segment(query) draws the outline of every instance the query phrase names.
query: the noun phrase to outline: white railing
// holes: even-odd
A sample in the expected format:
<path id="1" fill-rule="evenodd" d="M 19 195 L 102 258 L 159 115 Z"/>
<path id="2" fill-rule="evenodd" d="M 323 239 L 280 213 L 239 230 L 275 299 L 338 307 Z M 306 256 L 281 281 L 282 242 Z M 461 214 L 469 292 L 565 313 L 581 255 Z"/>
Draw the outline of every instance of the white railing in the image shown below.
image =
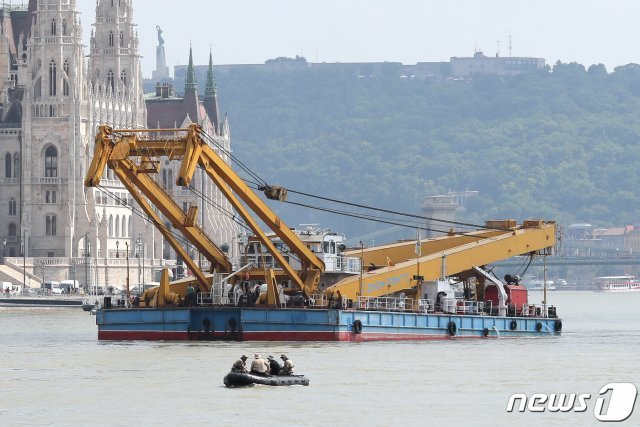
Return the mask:
<path id="1" fill-rule="evenodd" d="M 434 300 L 430 299 L 421 299 L 419 300 L 418 301 L 418 311 L 425 313 L 431 313 L 435 312 L 435 305 Z"/>
<path id="2" fill-rule="evenodd" d="M 309 305 L 312 307 L 326 307 L 328 303 L 328 300 L 327 300 L 325 295 L 321 293 L 315 293 L 317 294 L 313 294 L 310 296 Z"/>
<path id="3" fill-rule="evenodd" d="M 482 314 L 484 311 L 484 302 L 480 301 L 470 300 L 458 300 L 456 306 L 456 314 L 469 314 L 473 315 Z"/>
<path id="4" fill-rule="evenodd" d="M 413 299 L 409 298 L 393 297 L 362 297 L 358 297 L 358 307 L 363 310 L 384 311 L 413 311 Z"/>

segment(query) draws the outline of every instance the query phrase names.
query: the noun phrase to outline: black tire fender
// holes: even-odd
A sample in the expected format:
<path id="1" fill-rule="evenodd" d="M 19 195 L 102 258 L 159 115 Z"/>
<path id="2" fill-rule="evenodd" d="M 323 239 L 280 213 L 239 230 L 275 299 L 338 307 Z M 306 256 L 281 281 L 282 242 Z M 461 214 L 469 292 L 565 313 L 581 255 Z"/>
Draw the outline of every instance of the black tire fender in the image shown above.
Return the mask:
<path id="1" fill-rule="evenodd" d="M 559 319 L 555 321 L 554 327 L 554 331 L 557 332 L 561 332 L 562 330 L 562 321 Z"/>
<path id="2" fill-rule="evenodd" d="M 510 323 L 509 328 L 510 330 L 515 331 L 517 328 L 517 322 L 516 320 L 512 320 Z"/>
<path id="3" fill-rule="evenodd" d="M 447 330 L 450 336 L 456 336 L 457 332 L 457 326 L 455 322 L 454 321 L 450 321 L 447 326 Z"/>
<path id="4" fill-rule="evenodd" d="M 537 322 L 535 328 L 537 332 L 541 332 L 543 327 L 542 323 L 541 322 Z"/>
<path id="5" fill-rule="evenodd" d="M 489 335 L 489 329 L 485 327 L 483 330 L 483 336 L 486 337 Z"/>
<path id="6" fill-rule="evenodd" d="M 363 326 L 361 320 L 357 319 L 353 321 L 353 332 L 356 334 L 360 334 L 362 331 Z"/>

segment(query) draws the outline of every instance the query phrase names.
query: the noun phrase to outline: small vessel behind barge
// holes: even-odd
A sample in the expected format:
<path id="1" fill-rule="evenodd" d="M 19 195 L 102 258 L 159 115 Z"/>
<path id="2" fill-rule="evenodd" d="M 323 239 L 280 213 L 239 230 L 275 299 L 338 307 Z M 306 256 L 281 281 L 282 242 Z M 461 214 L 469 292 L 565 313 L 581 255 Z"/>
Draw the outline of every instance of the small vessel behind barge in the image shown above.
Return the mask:
<path id="1" fill-rule="evenodd" d="M 130 307 L 112 307 L 107 299 L 97 312 L 98 338 L 109 340 L 199 340 L 334 341 L 413 340 L 531 336 L 553 336 L 561 333 L 562 325 L 554 306 L 529 304 L 526 289 L 508 278 L 505 284 L 481 267 L 517 255 L 548 255 L 556 242 L 556 222 L 529 219 L 518 225 L 513 219 L 488 221 L 476 231 L 449 234 L 434 239 L 405 241 L 394 244 L 348 251 L 340 235 L 316 228 L 291 230 L 274 213 L 204 140 L 209 139 L 195 123 L 186 129 L 159 129 L 114 130 L 102 125 L 96 139 L 95 153 L 84 183 L 88 187 L 98 186 L 106 167 L 111 168 L 164 238 L 184 261 L 194 276 L 169 283 L 168 271 L 164 271 L 159 286 L 149 289 Z M 242 244 L 240 259 L 231 259 L 210 239 L 196 221 L 198 215 L 194 205 L 185 213 L 151 175 L 159 173 L 158 165 L 177 160 L 183 161 L 175 183 L 187 189 L 198 165 L 211 178 L 255 235 Z M 207 259 L 211 273 L 204 273 L 189 256 L 167 224 L 167 220 Z M 260 188 L 270 200 L 286 200 L 287 189 L 265 185 Z M 252 212 L 273 232 L 266 234 L 248 211 Z M 463 296 L 457 298 L 451 286 L 462 282 Z"/>

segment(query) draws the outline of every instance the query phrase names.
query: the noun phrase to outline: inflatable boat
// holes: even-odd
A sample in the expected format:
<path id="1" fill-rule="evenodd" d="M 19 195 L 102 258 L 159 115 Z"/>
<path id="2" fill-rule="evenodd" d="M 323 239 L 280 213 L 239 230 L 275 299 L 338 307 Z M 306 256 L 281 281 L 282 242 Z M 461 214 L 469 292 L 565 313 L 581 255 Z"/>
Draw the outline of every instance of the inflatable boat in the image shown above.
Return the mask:
<path id="1" fill-rule="evenodd" d="M 308 386 L 309 384 L 309 379 L 303 375 L 290 375 L 268 376 L 253 375 L 249 373 L 229 372 L 224 378 L 224 384 L 228 387 L 233 387 L 246 386 L 256 384 L 275 386 L 301 385 Z"/>

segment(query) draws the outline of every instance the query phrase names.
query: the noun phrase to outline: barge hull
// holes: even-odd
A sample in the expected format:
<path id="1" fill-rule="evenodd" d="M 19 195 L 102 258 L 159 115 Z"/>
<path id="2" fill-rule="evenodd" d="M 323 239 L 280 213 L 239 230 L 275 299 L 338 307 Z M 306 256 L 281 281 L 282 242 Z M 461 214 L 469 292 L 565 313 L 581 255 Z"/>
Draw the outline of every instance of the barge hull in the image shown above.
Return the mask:
<path id="1" fill-rule="evenodd" d="M 466 338 L 537 337 L 561 335 L 562 321 L 556 318 L 488 316 L 484 315 L 366 311 L 333 309 L 296 309 L 199 307 L 190 308 L 101 309 L 97 311 L 98 340 L 169 340 L 292 341 L 412 341 Z"/>

